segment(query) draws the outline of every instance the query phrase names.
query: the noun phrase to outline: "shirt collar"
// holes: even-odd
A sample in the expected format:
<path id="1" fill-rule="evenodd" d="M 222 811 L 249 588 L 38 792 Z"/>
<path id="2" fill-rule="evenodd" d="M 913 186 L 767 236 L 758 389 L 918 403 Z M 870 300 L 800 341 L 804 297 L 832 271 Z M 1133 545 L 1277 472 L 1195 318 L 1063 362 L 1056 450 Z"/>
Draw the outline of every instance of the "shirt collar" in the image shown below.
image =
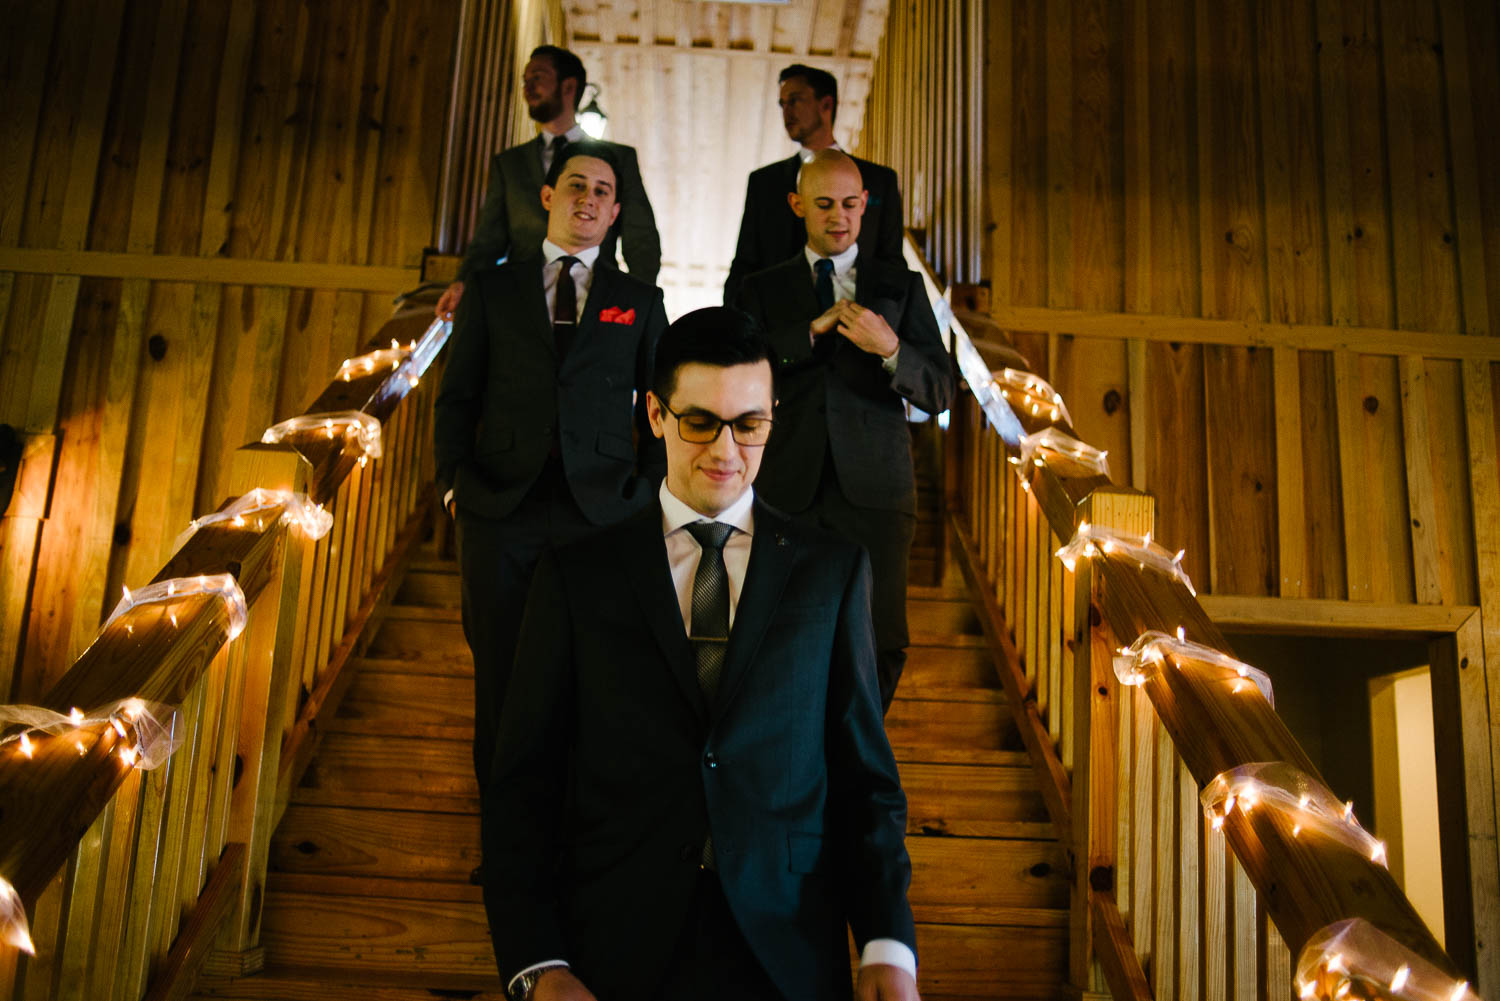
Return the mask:
<path id="1" fill-rule="evenodd" d="M 688 525 L 700 521 L 715 521 L 725 523 L 748 535 L 753 535 L 753 509 L 754 493 L 753 488 L 747 488 L 744 494 L 715 518 L 709 518 L 699 513 L 672 493 L 664 478 L 658 491 L 662 511 L 663 531 L 664 537 Z"/>
<path id="2" fill-rule="evenodd" d="M 834 262 L 834 274 L 842 278 L 853 268 L 858 254 L 858 243 L 854 242 L 843 252 L 830 258 Z M 813 268 L 816 262 L 822 257 L 809 245 L 804 245 L 804 252 L 809 268 Z"/>
<path id="3" fill-rule="evenodd" d="M 586 134 L 580 125 L 575 121 L 574 125 L 565 132 L 560 134 L 560 138 L 565 138 L 569 144 L 579 142 L 586 138 Z M 544 129 L 539 132 L 539 138 L 542 143 L 549 147 L 557 141 L 559 134 L 554 134 Z"/>
<path id="4" fill-rule="evenodd" d="M 818 151 L 803 146 L 799 146 L 798 151 L 798 155 L 802 163 L 806 163 L 812 159 Z M 823 148 L 842 151 L 841 147 L 836 141 Z"/>
<path id="5" fill-rule="evenodd" d="M 568 252 L 548 239 L 544 239 L 542 245 L 545 264 L 550 264 L 564 256 L 568 256 Z M 571 255 L 581 262 L 592 272 L 601 247 L 597 244 L 591 247 L 583 249 Z"/>

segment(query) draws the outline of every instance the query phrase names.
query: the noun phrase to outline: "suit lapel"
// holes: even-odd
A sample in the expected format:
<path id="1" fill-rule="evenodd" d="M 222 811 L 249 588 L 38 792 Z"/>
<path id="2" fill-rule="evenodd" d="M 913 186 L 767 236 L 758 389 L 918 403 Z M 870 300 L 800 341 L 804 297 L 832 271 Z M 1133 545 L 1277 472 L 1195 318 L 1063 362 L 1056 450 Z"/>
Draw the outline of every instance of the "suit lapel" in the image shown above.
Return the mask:
<path id="1" fill-rule="evenodd" d="M 602 261 L 602 255 L 596 261 L 588 294 L 567 358 L 562 361 L 565 369 L 577 364 L 582 357 L 587 354 L 587 347 L 600 331 L 600 312 L 617 297 L 614 280 L 615 271 Z"/>
<path id="2" fill-rule="evenodd" d="M 510 321 L 498 329 L 505 329 L 513 326 L 541 339 L 554 354 L 556 349 L 543 286 L 542 257 L 538 254 L 533 256 L 517 258 L 509 262 L 508 273 L 513 284 L 513 294 L 501 301 L 523 304 L 516 317 L 506 318 Z"/>
<path id="3" fill-rule="evenodd" d="M 751 666 L 787 583 L 796 552 L 782 529 L 786 521 L 757 500 L 754 507 L 755 527 L 750 558 L 727 647 L 720 689 L 711 714 L 711 724 L 716 725 L 730 704 Z"/>
<path id="4" fill-rule="evenodd" d="M 686 699 L 700 719 L 706 716 L 706 709 L 697 678 L 695 658 L 687 637 L 669 568 L 664 538 L 661 531 L 661 507 L 654 503 L 634 519 L 630 532 L 626 533 L 625 558 L 627 573 L 646 620 L 660 647 L 669 669 Z"/>

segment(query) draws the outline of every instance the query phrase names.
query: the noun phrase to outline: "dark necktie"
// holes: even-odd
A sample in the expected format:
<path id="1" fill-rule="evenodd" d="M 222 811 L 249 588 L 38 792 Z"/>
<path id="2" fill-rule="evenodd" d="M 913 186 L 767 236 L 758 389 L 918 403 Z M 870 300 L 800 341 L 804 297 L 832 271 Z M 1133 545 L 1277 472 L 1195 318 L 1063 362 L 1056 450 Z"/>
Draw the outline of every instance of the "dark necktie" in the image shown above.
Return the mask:
<path id="1" fill-rule="evenodd" d="M 821 258 L 814 262 L 815 282 L 815 293 L 820 311 L 825 312 L 835 304 L 835 296 L 832 278 L 834 270 L 834 264 L 832 260 L 827 258 Z"/>
<path id="2" fill-rule="evenodd" d="M 576 257 L 565 256 L 559 259 L 561 266 L 557 278 L 553 320 L 554 338 L 559 360 L 565 358 L 571 345 L 577 322 L 577 293 L 571 270 L 574 265 L 580 263 Z"/>
<path id="3" fill-rule="evenodd" d="M 732 525 L 716 522 L 698 522 L 686 526 L 702 549 L 693 584 L 691 607 L 691 638 L 695 651 L 698 683 L 708 705 L 713 706 L 721 679 L 729 631 L 729 599 L 728 576 L 722 551 L 733 530 Z M 708 835 L 702 848 L 701 863 L 707 869 L 716 869 L 712 836 Z"/>
<path id="4" fill-rule="evenodd" d="M 729 630 L 729 597 L 728 576 L 722 551 L 733 530 L 732 526 L 718 522 L 696 522 L 686 527 L 698 542 L 702 551 L 693 582 L 691 609 L 691 637 L 695 650 L 698 682 L 708 704 L 712 705 L 716 697 L 722 673 Z"/>
<path id="5" fill-rule="evenodd" d="M 553 136 L 543 132 L 542 141 L 542 163 L 544 176 L 549 170 L 552 164 L 556 163 L 558 158 L 569 144 L 566 134 Z"/>

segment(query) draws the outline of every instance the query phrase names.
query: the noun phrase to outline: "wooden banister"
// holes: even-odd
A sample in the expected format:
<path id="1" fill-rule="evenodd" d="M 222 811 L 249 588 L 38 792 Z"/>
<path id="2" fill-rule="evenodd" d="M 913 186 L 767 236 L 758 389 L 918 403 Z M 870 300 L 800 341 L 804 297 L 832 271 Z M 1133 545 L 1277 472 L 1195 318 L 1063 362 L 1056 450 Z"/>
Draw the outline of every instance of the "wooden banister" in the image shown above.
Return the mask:
<path id="1" fill-rule="evenodd" d="M 282 490 L 328 509 L 333 530 L 317 542 L 280 518 L 288 502 L 279 500 L 239 524 L 222 520 L 198 526 L 157 573 L 153 583 L 228 573 L 243 594 L 247 617 L 243 633 L 231 641 L 230 603 L 216 594 L 184 593 L 158 603 L 137 605 L 107 626 L 40 702 L 54 712 L 92 711 L 133 697 L 174 709 L 178 750 L 157 771 L 140 772 L 119 753 L 125 738 L 109 725 L 92 725 L 68 735 L 38 737 L 29 759 L 13 743 L 0 749 L 0 874 L 14 885 L 33 920 L 37 957 L 0 956 L 0 997 L 51 996 L 66 985 L 91 998 L 183 997 L 212 946 L 251 956 L 255 947 L 271 830 L 315 742 L 317 712 L 335 707 L 342 688 L 337 676 L 432 509 L 430 410 L 436 379 L 423 379 L 447 340 L 449 324 L 433 322 L 430 302 L 398 313 L 372 338 L 368 351 L 399 345 L 388 364 L 333 378 L 307 412 L 310 416 L 359 410 L 382 424 L 383 457 L 370 461 L 342 435 L 301 435 L 277 444 L 251 443 L 234 456 L 231 504 L 257 490 L 278 499 Z"/>
<path id="2" fill-rule="evenodd" d="M 1219 984 L 1213 995 L 1280 997 L 1304 987 L 1320 998 L 1334 984 L 1291 985 L 1298 955 L 1317 932 L 1346 918 L 1361 918 L 1457 982 L 1462 976 L 1381 862 L 1338 840 L 1321 836 L 1268 809 L 1230 811 L 1216 831 L 1200 813 L 1198 793 L 1218 776 L 1247 764 L 1283 761 L 1321 783 L 1310 758 L 1257 688 L 1246 691 L 1188 670 L 1164 667 L 1135 688 L 1122 685 L 1113 673 L 1115 653 L 1152 629 L 1228 653 L 1228 645 L 1183 578 L 1157 571 L 1122 553 L 1099 552 L 1068 572 L 1054 554 L 1084 523 L 1140 539 L 1156 529 L 1152 498 L 1103 477 L 1042 463 L 1019 467 L 1021 437 L 1050 425 L 1073 436 L 1068 424 L 1009 407 L 960 322 L 950 323 L 953 350 L 970 388 L 949 417 L 948 455 L 956 554 L 975 593 L 1013 714 L 1031 755 L 1050 813 L 1074 859 L 1070 977 L 1074 991 L 1108 989 L 1119 999 L 1172 991 L 1177 978 Z M 935 273 L 908 238 L 907 261 L 923 275 L 940 321 L 953 318 Z"/>

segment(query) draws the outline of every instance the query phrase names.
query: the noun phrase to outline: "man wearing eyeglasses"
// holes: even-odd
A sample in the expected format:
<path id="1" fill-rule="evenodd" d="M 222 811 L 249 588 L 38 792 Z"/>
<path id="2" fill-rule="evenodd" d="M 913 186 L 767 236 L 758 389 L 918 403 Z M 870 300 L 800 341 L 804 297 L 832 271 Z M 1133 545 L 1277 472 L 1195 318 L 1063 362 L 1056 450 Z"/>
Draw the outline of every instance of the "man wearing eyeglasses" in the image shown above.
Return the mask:
<path id="1" fill-rule="evenodd" d="M 790 260 L 746 278 L 738 304 L 760 322 L 776 348 L 783 373 L 777 427 L 768 445 L 758 489 L 767 502 L 808 522 L 828 527 L 865 546 L 872 562 L 874 615 L 882 703 L 888 708 L 905 664 L 907 565 L 915 524 L 915 481 L 904 405 L 906 401 L 933 415 L 949 408 L 956 381 L 919 276 L 902 266 L 868 255 L 858 242 L 868 196 L 855 161 L 837 150 L 821 150 L 803 165 L 791 206 L 805 224 L 807 245 Z"/>
<path id="2" fill-rule="evenodd" d="M 648 406 L 651 431 L 665 442 L 667 472 L 655 505 L 621 524 L 544 556 L 532 586 L 482 812 L 486 906 L 500 973 L 516 1001 L 845 1001 L 852 996 L 847 942 L 851 930 L 861 957 L 856 992 L 863 1001 L 917 999 L 914 924 L 906 894 L 911 866 L 904 846 L 905 800 L 881 719 L 870 618 L 868 561 L 858 547 L 825 531 L 792 521 L 760 502 L 752 488 L 774 423 L 772 350 L 747 315 L 714 306 L 683 316 L 662 336 Z"/>

